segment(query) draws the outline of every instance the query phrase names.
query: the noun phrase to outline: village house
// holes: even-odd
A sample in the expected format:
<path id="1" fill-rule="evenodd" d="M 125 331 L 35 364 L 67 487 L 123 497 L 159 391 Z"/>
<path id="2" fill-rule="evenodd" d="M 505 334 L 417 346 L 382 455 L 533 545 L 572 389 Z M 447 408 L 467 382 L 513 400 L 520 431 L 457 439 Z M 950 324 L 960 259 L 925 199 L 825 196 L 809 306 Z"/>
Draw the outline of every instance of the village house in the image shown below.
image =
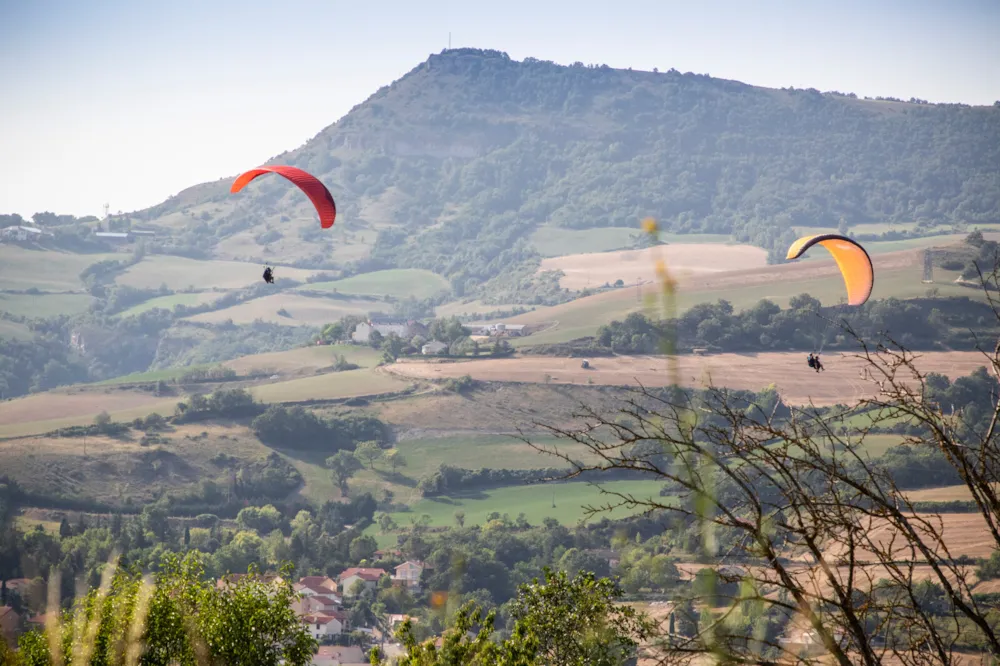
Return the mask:
<path id="1" fill-rule="evenodd" d="M 380 568 L 354 568 L 345 569 L 338 577 L 338 581 L 341 593 L 345 598 L 351 596 L 351 590 L 358 581 L 363 581 L 367 589 L 374 589 L 379 579 L 383 576 L 388 575 L 386 571 Z"/>
<path id="2" fill-rule="evenodd" d="M 308 615 L 325 615 L 335 611 L 339 610 L 342 604 L 341 598 L 333 593 L 326 595 L 317 594 L 305 596 L 292 602 L 291 607 L 296 614 L 301 616 Z"/>
<path id="3" fill-rule="evenodd" d="M 310 665 L 312 666 L 367 666 L 369 662 L 366 657 L 362 648 L 355 646 L 320 646 Z"/>
<path id="4" fill-rule="evenodd" d="M 331 611 L 331 612 L 320 614 L 311 614 L 302 616 L 300 620 L 306 627 L 309 632 L 315 639 L 320 640 L 330 637 L 337 636 L 344 632 L 347 625 L 347 615 L 342 611 Z"/>
<path id="5" fill-rule="evenodd" d="M 424 567 L 423 563 L 414 561 L 407 561 L 395 568 L 395 575 L 391 576 L 393 581 L 401 584 L 411 591 L 419 591 L 420 587 L 420 580 Z"/>
<path id="6" fill-rule="evenodd" d="M 378 331 L 384 337 L 393 334 L 407 340 L 417 335 L 427 335 L 427 327 L 418 321 L 386 318 L 372 318 L 357 325 L 351 337 L 354 342 L 367 344 L 373 331 Z"/>
<path id="7" fill-rule="evenodd" d="M 421 349 L 421 354 L 428 355 L 440 354 L 448 350 L 448 345 L 442 342 L 435 340 L 423 345 Z"/>
<path id="8" fill-rule="evenodd" d="M 21 620 L 20 616 L 11 606 L 0 606 L 0 634 L 8 643 L 12 648 L 16 643 L 16 639 L 20 628 Z"/>
<path id="9" fill-rule="evenodd" d="M 303 594 L 317 593 L 324 594 L 338 591 L 337 582 L 328 576 L 306 576 L 301 578 L 294 586 L 297 591 L 302 591 Z M 316 592 L 307 592 L 304 590 L 310 590 Z"/>

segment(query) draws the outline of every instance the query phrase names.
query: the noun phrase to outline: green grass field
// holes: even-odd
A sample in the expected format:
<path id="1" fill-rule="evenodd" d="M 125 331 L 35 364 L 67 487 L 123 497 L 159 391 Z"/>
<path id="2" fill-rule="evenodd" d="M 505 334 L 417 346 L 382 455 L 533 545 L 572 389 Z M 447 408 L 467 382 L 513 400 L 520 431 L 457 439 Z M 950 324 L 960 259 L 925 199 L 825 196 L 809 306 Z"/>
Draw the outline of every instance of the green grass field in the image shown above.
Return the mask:
<path id="1" fill-rule="evenodd" d="M 4 289 L 19 290 L 34 288 L 44 291 L 65 291 L 82 290 L 84 287 L 78 275 L 87 267 L 102 260 L 110 258 L 124 258 L 128 255 L 114 254 L 79 254 L 59 251 L 39 250 L 31 250 L 11 245 L 0 245 L 0 284 Z"/>
<path id="2" fill-rule="evenodd" d="M 623 289 L 616 292 L 619 298 L 585 298 L 513 318 L 510 323 L 559 322 L 557 327 L 510 341 L 515 348 L 564 342 L 574 339 L 594 335 L 600 326 L 613 320 L 621 320 L 631 312 L 647 309 L 646 299 L 638 303 L 633 289 Z M 762 299 L 770 299 L 784 308 L 793 296 L 806 292 L 827 305 L 836 305 L 844 292 L 844 287 L 839 278 L 826 276 L 816 278 L 788 281 L 779 281 L 740 288 L 684 292 L 682 287 L 676 297 L 677 314 L 681 314 L 698 303 L 714 302 L 720 299 L 728 300 L 737 311 L 754 305 Z M 957 296 L 982 297 L 981 291 L 953 284 L 959 273 L 935 269 L 935 284 L 921 283 L 922 267 L 912 266 L 896 270 L 880 272 L 876 277 L 872 298 L 894 297 L 904 299 L 924 296 L 930 288 L 937 289 L 941 297 Z M 656 306 L 649 313 L 662 318 L 662 311 Z"/>
<path id="3" fill-rule="evenodd" d="M 358 369 L 349 371 L 337 372 L 253 387 L 251 391 L 258 400 L 271 403 L 296 402 L 315 400 L 327 400 L 394 392 L 405 389 L 411 383 L 368 369 Z"/>
<path id="4" fill-rule="evenodd" d="M 90 384 L 93 386 L 106 386 L 126 384 L 144 383 L 162 381 L 170 381 L 178 379 L 187 373 L 199 369 L 204 369 L 210 367 L 209 365 L 198 365 L 194 366 L 178 367 L 149 371 L 141 373 L 135 373 Z"/>
<path id="5" fill-rule="evenodd" d="M 485 304 L 478 300 L 473 300 L 468 302 L 458 301 L 454 301 L 435 307 L 435 317 L 443 318 L 454 316 L 478 316 L 497 311 L 508 311 L 518 307 L 522 308 L 529 311 L 539 307 L 534 305 L 520 304 Z"/>
<path id="6" fill-rule="evenodd" d="M 476 525 L 485 523 L 487 515 L 494 511 L 508 514 L 513 520 L 522 512 L 531 524 L 539 524 L 546 518 L 554 518 L 567 525 L 575 524 L 584 517 L 586 506 L 597 507 L 604 504 L 618 502 L 618 498 L 602 495 L 599 487 L 586 482 L 566 482 L 562 483 L 542 483 L 498 488 L 461 496 L 420 499 L 411 506 L 411 511 L 391 514 L 400 527 L 408 526 L 410 519 L 417 519 L 424 514 L 430 515 L 432 526 L 455 525 L 454 514 L 457 510 L 465 511 L 465 525 Z M 662 502 L 668 499 L 659 496 L 663 481 L 638 481 L 613 481 L 599 484 L 608 491 L 631 494 L 638 500 L 652 499 Z M 594 521 L 604 518 L 619 519 L 639 512 L 620 508 L 610 512 L 603 512 L 589 520 Z M 372 530 L 377 532 L 377 525 Z"/>
<path id="7" fill-rule="evenodd" d="M 21 294 L 6 294 L 0 293 L 0 310 L 13 314 L 31 317 L 51 317 L 63 314 L 68 315 L 78 314 L 87 311 L 93 299 L 90 295 L 81 293 L 63 294 L 43 294 L 39 295 Z"/>
<path id="8" fill-rule="evenodd" d="M 219 292 L 202 292 L 200 293 L 181 293 L 153 298 L 121 312 L 119 316 L 125 317 L 138 315 L 156 308 L 171 310 L 177 305 L 193 306 L 211 302 L 220 298 L 223 294 Z"/>
<path id="9" fill-rule="evenodd" d="M 0 320 L 0 336 L 11 339 L 24 340 L 32 338 L 32 333 L 28 327 L 20 323 L 4 320 Z"/>
<path id="10" fill-rule="evenodd" d="M 442 277 L 430 271 L 418 269 L 391 269 L 356 275 L 342 280 L 314 283 L 300 287 L 301 290 L 324 291 L 334 291 L 344 294 L 371 296 L 391 296 L 395 298 L 404 298 L 413 297 L 419 299 L 425 299 L 450 289 L 450 284 Z"/>
<path id="11" fill-rule="evenodd" d="M 241 262 L 213 260 L 209 261 L 190 259 L 176 256 L 156 255 L 147 257 L 118 276 L 116 283 L 139 288 L 157 288 L 164 284 L 170 289 L 176 291 L 191 289 L 232 289 L 244 287 L 260 281 L 262 269 L 259 265 Z M 302 281 L 317 271 L 279 267 L 275 269 L 277 276 Z"/>
<path id="12" fill-rule="evenodd" d="M 612 227 L 585 229 L 573 229 L 554 227 L 541 227 L 530 236 L 529 241 L 543 257 L 556 257 L 565 255 L 619 250 L 633 248 L 633 237 L 643 234 L 639 225 L 635 227 Z M 727 243 L 731 241 L 729 234 L 685 234 L 663 233 L 660 238 L 667 243 Z"/>

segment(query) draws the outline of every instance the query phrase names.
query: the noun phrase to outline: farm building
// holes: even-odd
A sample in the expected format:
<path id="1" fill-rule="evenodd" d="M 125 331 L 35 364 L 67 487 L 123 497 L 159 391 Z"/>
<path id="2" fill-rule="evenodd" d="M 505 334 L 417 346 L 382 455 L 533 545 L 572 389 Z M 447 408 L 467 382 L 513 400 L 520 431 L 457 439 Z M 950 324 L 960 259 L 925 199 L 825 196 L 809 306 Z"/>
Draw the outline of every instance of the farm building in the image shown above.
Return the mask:
<path id="1" fill-rule="evenodd" d="M 434 340 L 423 345 L 421 349 L 421 354 L 426 355 L 440 354 L 448 350 L 448 345 L 442 342 Z"/>
<path id="2" fill-rule="evenodd" d="M 472 324 L 467 326 L 473 335 L 477 335 L 503 337 L 520 337 L 527 334 L 527 325 L 517 324 L 494 323 L 496 324 Z"/>
<path id="3" fill-rule="evenodd" d="M 8 240 L 23 241 L 30 239 L 38 239 L 42 237 L 53 237 L 53 233 L 34 227 L 21 226 L 5 227 L 0 232 L 0 237 Z"/>
<path id="4" fill-rule="evenodd" d="M 125 243 L 129 243 L 135 239 L 130 232 L 95 232 L 94 237 L 108 242 Z"/>
<path id="5" fill-rule="evenodd" d="M 378 319 L 371 319 L 358 325 L 351 336 L 353 341 L 361 343 L 367 343 L 373 331 L 377 331 L 384 337 L 392 333 L 407 340 L 418 334 L 425 335 L 427 331 L 426 326 L 414 320 Z"/>

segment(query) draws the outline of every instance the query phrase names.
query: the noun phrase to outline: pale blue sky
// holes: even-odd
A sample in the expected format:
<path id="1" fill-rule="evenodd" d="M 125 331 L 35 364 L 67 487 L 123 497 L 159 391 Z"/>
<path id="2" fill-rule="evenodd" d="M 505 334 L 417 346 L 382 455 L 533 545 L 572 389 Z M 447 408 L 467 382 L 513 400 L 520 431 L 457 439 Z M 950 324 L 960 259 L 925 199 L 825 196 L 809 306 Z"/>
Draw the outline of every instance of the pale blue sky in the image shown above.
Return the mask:
<path id="1" fill-rule="evenodd" d="M 516 59 L 532 56 L 567 64 L 577 60 L 624 68 L 692 71 L 772 87 L 793 87 L 988 105 L 1000 97 L 1000 0 L 742 0 L 581 0 L 571 1 L 375 0 L 169 0 L 0 0 L 0 212 L 99 214 L 107 201 L 114 213 L 151 206 L 193 184 L 231 176 L 305 142 L 377 90 L 446 46 L 450 30 L 453 45 L 503 50 Z"/>

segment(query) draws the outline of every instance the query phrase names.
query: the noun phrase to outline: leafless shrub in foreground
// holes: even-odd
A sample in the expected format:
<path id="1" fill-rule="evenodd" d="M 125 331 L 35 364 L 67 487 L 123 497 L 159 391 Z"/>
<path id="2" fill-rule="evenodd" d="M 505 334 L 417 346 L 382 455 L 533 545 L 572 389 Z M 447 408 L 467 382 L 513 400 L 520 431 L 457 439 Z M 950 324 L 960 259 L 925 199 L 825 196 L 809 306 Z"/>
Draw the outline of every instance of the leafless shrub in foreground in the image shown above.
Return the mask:
<path id="1" fill-rule="evenodd" d="M 987 411 L 975 414 L 949 413 L 932 399 L 927 375 L 919 370 L 919 357 L 889 340 L 871 347 L 849 332 L 859 344 L 865 380 L 875 385 L 875 395 L 843 410 L 785 407 L 774 392 L 752 402 L 745 393 L 713 387 L 700 391 L 638 388 L 613 415 L 583 406 L 576 416 L 583 424 L 571 429 L 532 424 L 568 445 L 540 445 L 524 437 L 535 449 L 566 461 L 572 470 L 565 478 L 613 474 L 663 480 L 664 496 L 645 498 L 601 487 L 609 502 L 587 509 L 593 513 L 624 507 L 666 517 L 678 540 L 695 534 L 704 561 L 731 566 L 701 574 L 699 583 L 675 599 L 675 608 L 696 615 L 681 623 L 695 628 L 664 636 L 647 651 L 660 663 L 679 663 L 712 656 L 724 663 L 952 664 L 960 653 L 976 652 L 1000 659 L 1000 611 L 973 595 L 973 569 L 949 549 L 943 517 L 918 511 L 887 468 L 865 451 L 865 442 L 876 428 L 904 420 L 907 424 L 905 442 L 913 451 L 933 453 L 964 482 L 993 542 L 1000 550 L 1000 435 L 1000 410 L 994 381 Z M 1000 310 L 990 291 L 1000 287 L 1000 266 L 980 279 L 1000 327 Z M 993 378 L 1000 376 L 1000 338 L 981 352 Z"/>

